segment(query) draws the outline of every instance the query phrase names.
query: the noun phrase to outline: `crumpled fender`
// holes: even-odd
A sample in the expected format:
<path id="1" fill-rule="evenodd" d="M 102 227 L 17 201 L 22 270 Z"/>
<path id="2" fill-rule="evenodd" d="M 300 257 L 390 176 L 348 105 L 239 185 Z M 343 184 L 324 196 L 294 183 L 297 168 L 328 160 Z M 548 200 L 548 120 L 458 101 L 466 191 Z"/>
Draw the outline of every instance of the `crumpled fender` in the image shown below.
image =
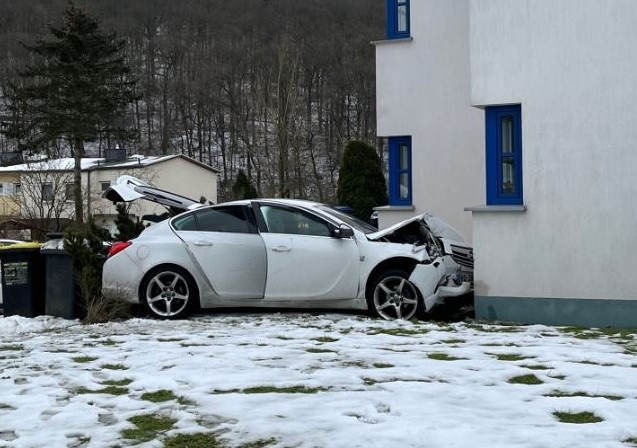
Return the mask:
<path id="1" fill-rule="evenodd" d="M 432 263 L 426 264 L 417 264 L 409 278 L 412 283 L 418 287 L 424 300 L 425 311 L 428 311 L 435 305 L 438 299 L 437 287 L 445 274 L 445 266 L 441 259 L 435 259 Z"/>

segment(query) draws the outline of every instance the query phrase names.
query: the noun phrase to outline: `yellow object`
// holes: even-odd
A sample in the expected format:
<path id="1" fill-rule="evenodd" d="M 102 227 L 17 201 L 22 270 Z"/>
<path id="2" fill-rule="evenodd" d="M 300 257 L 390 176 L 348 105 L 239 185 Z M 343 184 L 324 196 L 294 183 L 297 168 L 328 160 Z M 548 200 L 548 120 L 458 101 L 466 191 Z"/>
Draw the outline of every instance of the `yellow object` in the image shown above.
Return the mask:
<path id="1" fill-rule="evenodd" d="M 36 242 L 21 242 L 0 247 L 0 250 L 19 249 L 31 249 L 38 248 L 38 249 L 42 247 L 42 243 Z"/>

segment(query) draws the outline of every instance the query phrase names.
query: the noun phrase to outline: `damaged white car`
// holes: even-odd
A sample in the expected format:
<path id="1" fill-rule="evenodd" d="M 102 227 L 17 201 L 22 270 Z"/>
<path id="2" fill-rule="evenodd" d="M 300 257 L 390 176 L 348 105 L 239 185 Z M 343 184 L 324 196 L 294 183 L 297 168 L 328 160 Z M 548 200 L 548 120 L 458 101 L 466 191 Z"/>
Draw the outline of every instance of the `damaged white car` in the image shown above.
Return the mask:
<path id="1" fill-rule="evenodd" d="M 104 197 L 117 202 L 144 198 L 168 206 L 176 216 L 146 228 L 137 239 L 113 244 L 103 271 L 103 292 L 105 296 L 142 304 L 153 317 L 171 319 L 182 318 L 200 308 L 239 307 L 262 307 L 366 310 L 385 319 L 408 319 L 421 312 L 429 311 L 449 298 L 464 295 L 472 291 L 473 269 L 472 249 L 454 229 L 432 215 L 421 215 L 380 231 L 359 220 L 323 204 L 301 200 L 275 199 L 242 200 L 209 206 L 153 187 L 135 178 L 124 176 L 104 193 Z"/>

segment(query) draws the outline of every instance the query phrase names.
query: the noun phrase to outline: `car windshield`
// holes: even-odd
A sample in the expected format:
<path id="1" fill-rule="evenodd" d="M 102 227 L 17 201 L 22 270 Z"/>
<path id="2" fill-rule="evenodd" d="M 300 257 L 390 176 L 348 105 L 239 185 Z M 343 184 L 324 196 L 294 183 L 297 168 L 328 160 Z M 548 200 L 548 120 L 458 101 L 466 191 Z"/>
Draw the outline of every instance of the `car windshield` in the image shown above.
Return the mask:
<path id="1" fill-rule="evenodd" d="M 317 208 L 321 209 L 320 210 L 329 214 L 344 222 L 353 228 L 366 234 L 373 233 L 379 230 L 367 222 L 348 214 L 342 212 L 338 210 L 331 207 L 325 206 L 321 206 Z"/>

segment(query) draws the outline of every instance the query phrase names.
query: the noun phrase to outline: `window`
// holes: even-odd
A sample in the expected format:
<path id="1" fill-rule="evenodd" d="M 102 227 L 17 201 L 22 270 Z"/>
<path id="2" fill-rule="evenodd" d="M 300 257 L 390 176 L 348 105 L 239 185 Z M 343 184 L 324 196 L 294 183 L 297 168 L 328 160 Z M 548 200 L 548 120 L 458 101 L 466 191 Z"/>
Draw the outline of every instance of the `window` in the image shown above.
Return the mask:
<path id="1" fill-rule="evenodd" d="M 66 183 L 65 186 L 65 201 L 74 201 L 74 184 L 70 183 Z"/>
<path id="2" fill-rule="evenodd" d="M 389 205 L 412 205 L 411 165 L 411 137 L 390 137 L 388 142 L 389 150 Z"/>
<path id="3" fill-rule="evenodd" d="M 206 208 L 175 218 L 172 222 L 173 227 L 177 230 L 182 231 L 195 231 L 218 232 L 241 233 L 256 233 L 256 226 L 247 218 L 244 206 L 229 206 L 225 207 Z"/>
<path id="4" fill-rule="evenodd" d="M 327 237 L 331 236 L 331 229 L 328 223 L 321 219 L 309 213 L 299 210 L 264 205 L 260 208 L 263 215 L 270 233 L 280 233 L 300 235 L 320 236 Z"/>
<path id="5" fill-rule="evenodd" d="M 387 0 L 387 39 L 394 39 L 410 37 L 410 27 L 409 0 Z"/>
<path id="6" fill-rule="evenodd" d="M 48 202 L 53 201 L 54 197 L 53 190 L 53 185 L 50 183 L 43 183 L 42 186 L 41 193 L 42 201 Z"/>
<path id="7" fill-rule="evenodd" d="M 485 132 L 486 136 L 486 171 L 487 205 L 523 205 L 522 178 L 522 147 L 521 124 L 521 105 L 511 105 L 509 106 L 492 106 L 486 108 Z"/>
<path id="8" fill-rule="evenodd" d="M 109 181 L 103 181 L 99 184 L 101 184 L 101 191 L 104 192 L 111 186 L 111 182 Z"/>
<path id="9" fill-rule="evenodd" d="M 248 221 L 243 206 L 231 206 L 225 207 L 207 208 L 195 213 L 200 231 L 219 232 L 242 233 L 251 233 L 251 227 Z"/>
<path id="10" fill-rule="evenodd" d="M 19 195 L 21 192 L 21 184 L 19 183 L 15 183 L 14 186 L 14 194 Z"/>

